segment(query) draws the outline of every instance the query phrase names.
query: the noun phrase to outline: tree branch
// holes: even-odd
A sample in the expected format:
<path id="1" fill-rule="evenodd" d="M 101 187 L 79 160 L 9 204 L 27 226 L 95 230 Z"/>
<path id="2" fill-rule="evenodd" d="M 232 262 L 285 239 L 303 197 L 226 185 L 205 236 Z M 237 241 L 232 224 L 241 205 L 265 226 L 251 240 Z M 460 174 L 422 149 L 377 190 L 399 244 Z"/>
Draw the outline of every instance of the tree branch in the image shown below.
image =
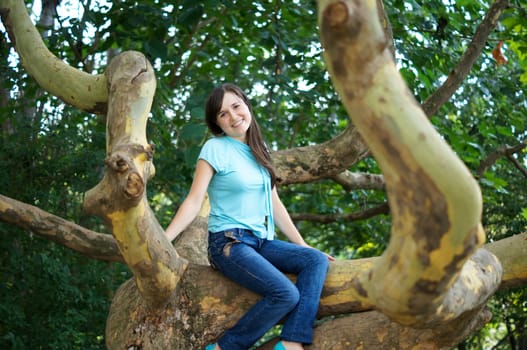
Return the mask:
<path id="1" fill-rule="evenodd" d="M 23 0 L 3 0 L 0 4 L 0 12 L 1 18 L 8 32 L 11 41 L 19 55 L 24 67 L 43 89 L 58 97 L 66 103 L 91 113 L 104 114 L 107 108 L 108 96 L 107 81 L 103 74 L 93 75 L 74 68 L 60 60 L 48 50 L 28 14 Z"/>
<path id="2" fill-rule="evenodd" d="M 492 4 L 483 20 L 477 29 L 471 42 L 455 68 L 450 73 L 445 82 L 431 95 L 423 102 L 422 107 L 426 115 L 430 117 L 436 113 L 443 104 L 447 102 L 465 79 L 477 58 L 479 57 L 485 45 L 489 35 L 496 25 L 502 12 L 511 5 L 509 0 L 495 0 Z"/>
<path id="3" fill-rule="evenodd" d="M 257 295 L 229 280 L 220 273 L 207 266 L 190 264 L 182 280 L 182 285 L 175 303 L 157 313 L 152 318 L 133 280 L 124 283 L 117 292 L 111 307 L 107 325 L 107 349 L 121 349 L 122 345 L 136 341 L 142 344 L 144 349 L 149 348 L 192 349 L 217 339 L 223 332 L 234 324 L 253 305 L 261 298 Z M 331 262 L 321 298 L 317 317 L 322 319 L 328 316 L 356 313 L 351 315 L 353 322 L 339 321 L 340 317 L 326 323 L 315 330 L 314 347 L 322 349 L 356 348 L 352 344 L 360 345 L 360 340 L 366 341 L 361 345 L 366 349 L 384 348 L 371 342 L 382 342 L 389 337 L 393 337 L 395 344 L 392 348 L 400 348 L 400 344 L 407 344 L 407 349 L 413 349 L 419 338 L 419 345 L 428 345 L 421 340 L 430 339 L 445 344 L 458 337 L 464 338 L 464 331 L 470 333 L 473 326 L 485 324 L 489 313 L 479 314 L 482 306 L 466 313 L 455 319 L 429 328 L 413 327 L 405 327 L 377 312 L 373 312 L 364 318 L 374 317 L 379 320 L 381 327 L 372 327 L 370 323 L 358 324 L 364 315 L 364 311 L 372 311 L 375 305 L 364 303 L 353 288 L 353 280 L 359 275 L 369 271 L 380 261 L 380 257 L 361 259 Z M 506 278 L 512 277 L 517 281 L 522 277 L 524 284 L 527 279 L 527 259 L 524 259 L 527 247 L 527 232 L 504 240 L 508 244 L 493 247 L 502 241 L 488 244 L 482 249 L 480 257 L 486 255 L 485 250 L 494 248 L 498 258 L 511 264 L 511 272 L 519 265 L 518 272 L 524 271 L 523 275 L 504 274 L 502 284 L 507 284 Z M 489 285 L 478 285 L 479 277 L 490 266 L 479 263 L 477 254 L 469 259 L 469 266 L 477 267 L 469 278 L 467 283 L 474 283 L 480 288 L 485 288 Z M 200 340 L 184 336 L 180 329 L 184 328 L 180 323 L 197 327 L 196 333 L 201 335 Z M 333 347 L 326 342 L 334 339 L 326 336 L 322 339 L 322 334 L 331 334 L 331 328 L 337 328 L 342 331 L 334 340 Z M 462 304 L 465 300 L 465 294 L 459 294 L 454 297 Z M 367 329 L 374 330 L 377 336 L 373 336 L 364 330 L 365 325 L 369 325 Z M 157 342 L 155 347 L 151 345 L 152 339 L 162 339 L 164 343 Z M 474 318 L 475 315 L 486 316 L 482 319 Z M 408 340 L 415 336 L 414 343 Z M 431 346 L 430 349 L 444 348 Z M 173 334 L 182 334 L 179 338 Z M 511 246 L 519 247 L 511 250 Z M 346 335 L 350 343 L 345 341 Z M 189 300 L 188 295 L 194 296 Z"/>
<path id="4" fill-rule="evenodd" d="M 26 229 L 39 236 L 46 238 L 91 258 L 107 261 L 124 262 L 115 240 L 112 235 L 98 233 L 84 228 L 71 222 L 33 206 L 15 200 L 4 196 L 0 194 L 0 220 L 7 223 Z"/>
<path id="5" fill-rule="evenodd" d="M 334 181 L 342 186 L 345 190 L 349 192 L 353 190 L 361 189 L 368 190 L 385 190 L 384 176 L 382 174 L 360 173 L 354 173 L 347 170 L 342 173 L 336 175 L 332 177 Z"/>
<path id="6" fill-rule="evenodd" d="M 337 175 L 343 172 L 354 163 L 364 157 L 369 151 L 358 131 L 354 126 L 350 125 L 345 131 L 333 139 L 317 145 L 277 151 L 272 154 L 273 162 L 277 171 L 278 177 L 282 179 L 281 185 L 295 183 L 305 183 Z"/>
<path id="7" fill-rule="evenodd" d="M 291 213 L 291 218 L 295 221 L 307 221 L 319 223 L 323 224 L 335 222 L 337 221 L 342 222 L 349 222 L 363 220 L 382 214 L 387 215 L 390 211 L 388 203 L 384 203 L 375 207 L 366 209 L 362 211 L 348 214 L 327 214 L 297 213 Z"/>
<path id="8" fill-rule="evenodd" d="M 377 9 L 368 2 L 319 0 L 319 25 L 326 63 L 333 83 L 354 123 L 377 161 L 383 173 L 392 216 L 392 229 L 389 245 L 372 269 L 355 279 L 355 288 L 358 296 L 398 322 L 408 325 L 436 324 L 454 318 L 467 311 L 477 308 L 494 289 L 501 273 L 499 262 L 489 253 L 480 253 L 479 257 L 488 267 L 486 273 L 478 274 L 479 284 L 486 288 L 475 289 L 466 279 L 477 272 L 476 265 L 468 262 L 470 258 L 484 242 L 485 236 L 481 223 L 482 198 L 478 184 L 465 165 L 436 131 L 402 79 L 393 61 L 386 36 L 378 19 Z M 467 295 L 462 305 L 452 295 Z"/>
<path id="9" fill-rule="evenodd" d="M 106 172 L 99 184 L 86 193 L 83 208 L 87 213 L 101 216 L 111 229 L 123 257 L 133 273 L 139 288 L 150 307 L 156 308 L 163 307 L 174 294 L 188 264 L 187 260 L 179 256 L 166 237 L 149 205 L 146 196 L 147 181 L 156 174 L 153 162 L 153 146 L 147 142 L 146 133 L 147 121 L 156 87 L 156 80 L 152 66 L 143 54 L 135 51 L 126 51 L 115 57 L 108 66 L 105 73 L 109 84 L 109 99 L 107 121 Z"/>
<path id="10" fill-rule="evenodd" d="M 514 146 L 503 145 L 493 152 L 488 155 L 486 159 L 481 162 L 476 172 L 478 178 L 481 178 L 486 170 L 490 167 L 499 159 L 503 157 L 507 157 L 522 173 L 523 175 L 527 177 L 527 170 L 512 156 L 521 151 L 527 147 L 526 141 Z"/>

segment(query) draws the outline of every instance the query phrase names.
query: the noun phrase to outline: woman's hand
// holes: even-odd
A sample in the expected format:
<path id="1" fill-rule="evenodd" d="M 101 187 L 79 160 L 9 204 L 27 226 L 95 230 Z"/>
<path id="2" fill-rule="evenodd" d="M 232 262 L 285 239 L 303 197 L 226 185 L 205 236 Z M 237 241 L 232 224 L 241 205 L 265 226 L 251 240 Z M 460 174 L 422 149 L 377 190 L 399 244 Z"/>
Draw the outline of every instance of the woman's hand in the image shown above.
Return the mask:
<path id="1" fill-rule="evenodd" d="M 332 256 L 327 253 L 326 253 L 322 251 L 321 252 L 325 255 L 326 255 L 329 261 L 335 261 L 336 259 Z M 315 249 L 317 249 L 313 247 L 308 244 L 304 241 L 303 242 L 303 243 L 298 245 L 300 245 L 308 248 Z"/>

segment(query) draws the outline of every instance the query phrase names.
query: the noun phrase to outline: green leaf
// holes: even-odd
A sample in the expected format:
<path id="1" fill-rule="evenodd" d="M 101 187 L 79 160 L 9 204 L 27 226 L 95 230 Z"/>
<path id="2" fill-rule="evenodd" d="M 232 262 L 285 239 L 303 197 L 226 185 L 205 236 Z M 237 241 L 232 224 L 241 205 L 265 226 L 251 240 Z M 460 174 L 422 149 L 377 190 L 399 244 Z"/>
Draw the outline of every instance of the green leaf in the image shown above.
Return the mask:
<path id="1" fill-rule="evenodd" d="M 523 218 L 527 220 L 527 208 L 522 208 L 521 210 L 521 214 L 523 217 Z"/>

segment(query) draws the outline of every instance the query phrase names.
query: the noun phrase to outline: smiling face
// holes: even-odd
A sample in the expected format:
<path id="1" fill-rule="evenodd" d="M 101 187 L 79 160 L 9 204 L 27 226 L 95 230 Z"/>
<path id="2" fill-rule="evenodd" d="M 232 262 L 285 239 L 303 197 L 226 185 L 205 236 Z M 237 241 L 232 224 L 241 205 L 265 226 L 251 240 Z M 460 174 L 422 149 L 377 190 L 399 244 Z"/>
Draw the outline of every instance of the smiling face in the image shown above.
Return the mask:
<path id="1" fill-rule="evenodd" d="M 235 94 L 227 91 L 224 95 L 222 102 L 222 105 L 216 116 L 216 123 L 226 135 L 245 143 L 247 142 L 246 135 L 248 129 L 252 121 L 252 116 L 248 106 L 245 103 L 242 98 Z"/>

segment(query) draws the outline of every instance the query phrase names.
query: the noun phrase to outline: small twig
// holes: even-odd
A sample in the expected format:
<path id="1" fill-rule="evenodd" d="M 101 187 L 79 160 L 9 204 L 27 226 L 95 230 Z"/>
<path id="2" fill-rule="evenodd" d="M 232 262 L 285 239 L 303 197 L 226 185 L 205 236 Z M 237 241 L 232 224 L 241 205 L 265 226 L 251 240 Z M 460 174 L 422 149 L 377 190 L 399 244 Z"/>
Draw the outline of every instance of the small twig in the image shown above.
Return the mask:
<path id="1" fill-rule="evenodd" d="M 431 95 L 423 102 L 422 107 L 428 117 L 435 114 L 443 104 L 447 102 L 464 80 L 470 71 L 474 63 L 481 53 L 488 39 L 488 36 L 495 27 L 499 18 L 499 14 L 511 5 L 508 0 L 497 0 L 491 6 L 484 19 L 478 27 L 471 42 L 456 67 L 453 68 L 445 82 Z"/>
<path id="2" fill-rule="evenodd" d="M 511 146 L 505 145 L 500 147 L 496 150 L 488 155 L 488 157 L 480 163 L 480 165 L 477 170 L 476 173 L 477 178 L 481 178 L 486 170 L 488 168 L 498 161 L 501 157 L 507 157 L 514 164 L 516 168 L 521 171 L 524 176 L 527 177 L 527 170 L 512 156 L 527 147 L 525 140 L 523 142 L 515 146 Z"/>
<path id="3" fill-rule="evenodd" d="M 384 214 L 389 214 L 389 204 L 386 202 L 375 207 L 366 209 L 365 210 L 348 214 L 327 214 L 295 213 L 291 213 L 291 218 L 295 221 L 307 221 L 319 223 L 324 224 L 336 222 L 338 221 L 343 222 L 349 222 L 363 220 L 379 215 Z"/>

